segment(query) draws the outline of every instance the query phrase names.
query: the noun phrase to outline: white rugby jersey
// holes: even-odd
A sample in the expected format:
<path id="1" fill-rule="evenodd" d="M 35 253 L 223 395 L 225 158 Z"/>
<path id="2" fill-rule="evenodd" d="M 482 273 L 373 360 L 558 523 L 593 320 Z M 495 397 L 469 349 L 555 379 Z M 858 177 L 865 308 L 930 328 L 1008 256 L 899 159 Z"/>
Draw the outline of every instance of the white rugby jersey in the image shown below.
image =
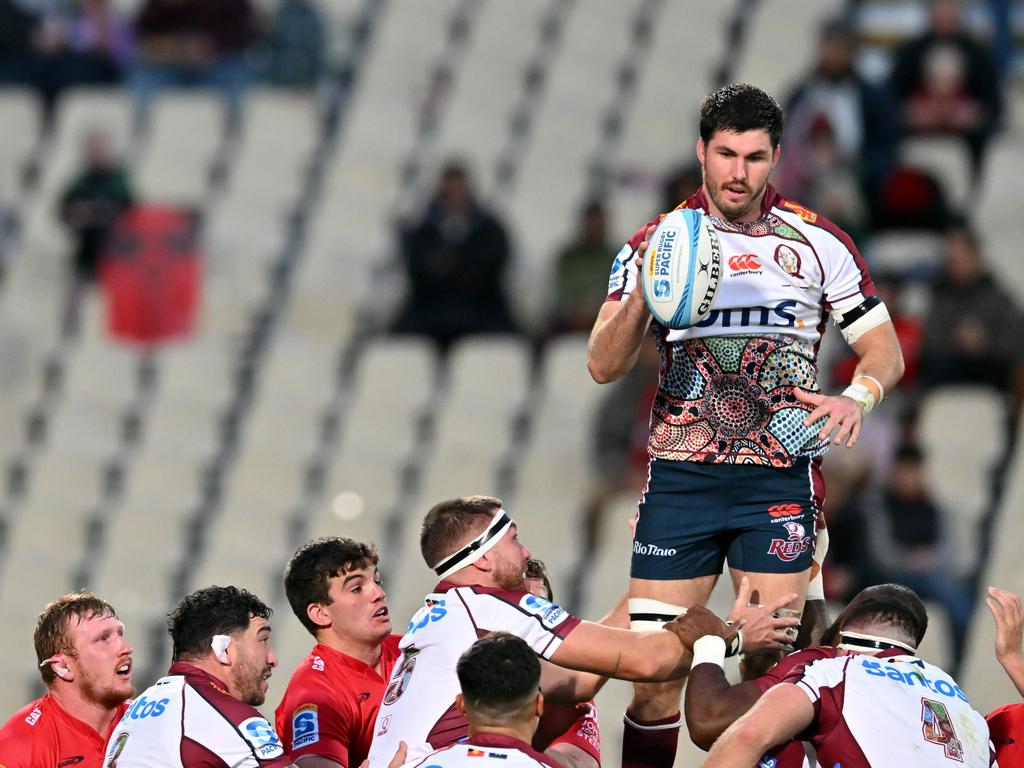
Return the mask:
<path id="1" fill-rule="evenodd" d="M 171 666 L 169 673 L 137 697 L 113 731 L 105 753 L 104 768 L 255 768 L 263 766 L 287 766 L 291 764 L 272 726 L 256 709 L 231 696 L 222 682 L 211 675 L 189 664 L 176 663 Z"/>
<path id="2" fill-rule="evenodd" d="M 810 662 L 796 679 L 786 678 L 801 689 L 815 706 L 815 721 L 801 736 L 813 744 L 820 765 L 847 768 L 870 768 L 874 766 L 893 766 L 986 768 L 995 762 L 985 718 L 971 707 L 966 696 L 954 680 L 939 668 L 913 656 L 888 651 L 878 656 L 859 654 L 822 659 Z"/>
<path id="3" fill-rule="evenodd" d="M 751 223 L 739 224 L 711 217 L 722 245 L 722 279 L 710 315 L 697 326 L 678 331 L 652 323 L 663 361 L 660 386 L 652 413 L 650 452 L 655 458 L 716 463 L 756 463 L 788 468 L 798 456 L 822 456 L 829 444 L 815 438 L 821 425 L 803 426 L 808 409 L 793 398 L 793 387 L 817 391 L 816 353 L 829 313 L 850 311 L 877 293 L 862 258 L 848 236 L 820 215 L 779 196 L 770 185 L 766 190 L 761 218 Z M 659 220 L 655 218 L 636 231 L 613 261 L 607 301 L 624 301 L 636 288 L 637 268 L 633 263 L 647 228 Z M 680 206 L 709 212 L 703 188 Z"/>
<path id="4" fill-rule="evenodd" d="M 371 768 L 387 766 L 402 740 L 408 745 L 408 763 L 468 735 L 468 722 L 454 704 L 460 689 L 456 671 L 458 659 L 477 639 L 493 632 L 507 632 L 523 639 L 542 658 L 549 659 L 580 621 L 555 604 L 526 592 L 474 586 L 456 586 L 442 581 L 425 599 L 424 605 L 413 617 L 399 645 L 402 655 L 396 662 L 377 717 L 369 756 Z"/>
<path id="5" fill-rule="evenodd" d="M 429 754 L 426 757 L 406 762 L 403 768 L 454 768 L 458 766 L 465 766 L 472 768 L 558 768 L 558 764 L 535 750 L 528 744 L 510 737 L 497 734 L 477 734 L 465 740 Z"/>

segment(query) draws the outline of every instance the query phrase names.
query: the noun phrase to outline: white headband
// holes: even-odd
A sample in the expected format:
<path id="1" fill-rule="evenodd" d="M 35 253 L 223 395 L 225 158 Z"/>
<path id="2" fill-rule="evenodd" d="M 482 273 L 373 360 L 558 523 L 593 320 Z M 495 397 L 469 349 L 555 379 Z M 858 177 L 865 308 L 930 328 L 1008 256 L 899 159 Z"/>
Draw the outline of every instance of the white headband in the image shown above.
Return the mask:
<path id="1" fill-rule="evenodd" d="M 504 534 L 514 523 L 513 519 L 502 509 L 498 509 L 487 528 L 478 536 L 458 551 L 443 559 L 432 567 L 442 581 L 457 571 L 477 561 L 498 543 Z"/>
<path id="2" fill-rule="evenodd" d="M 887 650 L 896 648 L 904 650 L 911 654 L 916 654 L 916 648 L 905 643 L 888 638 L 849 631 L 841 630 L 840 635 L 841 642 L 837 647 L 841 649 L 855 651 Z"/>

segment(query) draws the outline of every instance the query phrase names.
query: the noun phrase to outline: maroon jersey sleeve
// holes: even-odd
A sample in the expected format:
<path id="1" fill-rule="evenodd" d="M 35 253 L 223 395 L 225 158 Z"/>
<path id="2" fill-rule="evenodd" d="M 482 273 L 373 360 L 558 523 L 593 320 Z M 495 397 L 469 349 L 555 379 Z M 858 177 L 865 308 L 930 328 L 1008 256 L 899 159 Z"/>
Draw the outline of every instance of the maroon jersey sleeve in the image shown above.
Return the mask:
<path id="1" fill-rule="evenodd" d="M 835 653 L 835 648 L 811 647 L 788 655 L 781 660 L 764 674 L 754 681 L 759 688 L 762 694 L 775 685 L 782 682 L 795 682 L 802 677 L 805 667 L 810 663 L 818 659 L 834 657 Z"/>

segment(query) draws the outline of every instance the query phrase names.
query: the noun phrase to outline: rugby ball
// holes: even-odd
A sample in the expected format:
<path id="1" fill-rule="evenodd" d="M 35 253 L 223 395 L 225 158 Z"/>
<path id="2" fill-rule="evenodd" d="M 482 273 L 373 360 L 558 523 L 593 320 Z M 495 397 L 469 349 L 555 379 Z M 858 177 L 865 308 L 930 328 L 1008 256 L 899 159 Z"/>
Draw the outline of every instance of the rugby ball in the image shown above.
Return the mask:
<path id="1" fill-rule="evenodd" d="M 689 209 L 676 209 L 663 217 L 652 237 L 642 262 L 642 275 L 644 295 L 648 307 L 657 322 L 671 329 L 685 329 L 698 323 L 709 315 L 720 285 L 722 272 L 720 240 L 710 220 L 701 211 Z"/>

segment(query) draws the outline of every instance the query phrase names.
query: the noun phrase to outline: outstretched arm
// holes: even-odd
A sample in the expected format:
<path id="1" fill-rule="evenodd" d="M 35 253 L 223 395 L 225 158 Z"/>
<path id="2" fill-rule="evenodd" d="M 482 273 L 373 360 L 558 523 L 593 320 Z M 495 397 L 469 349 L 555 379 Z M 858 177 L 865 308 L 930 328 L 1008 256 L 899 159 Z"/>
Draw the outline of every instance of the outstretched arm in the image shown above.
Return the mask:
<path id="1" fill-rule="evenodd" d="M 996 658 L 1003 667 L 1020 694 L 1024 697 L 1024 649 L 1022 649 L 1022 634 L 1024 634 L 1024 616 L 1020 597 L 1012 592 L 989 586 L 986 602 L 995 620 L 996 630 L 995 650 Z"/>

